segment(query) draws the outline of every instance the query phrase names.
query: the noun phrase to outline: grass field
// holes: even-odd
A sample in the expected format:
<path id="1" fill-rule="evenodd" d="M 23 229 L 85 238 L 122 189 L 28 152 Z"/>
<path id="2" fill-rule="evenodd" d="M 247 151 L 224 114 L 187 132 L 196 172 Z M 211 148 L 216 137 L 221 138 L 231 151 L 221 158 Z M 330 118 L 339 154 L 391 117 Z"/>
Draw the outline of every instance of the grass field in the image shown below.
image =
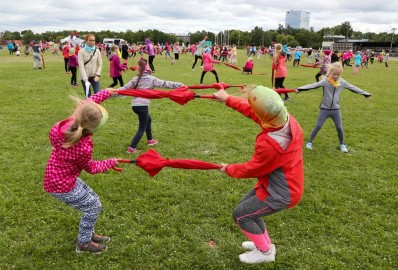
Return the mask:
<path id="1" fill-rule="evenodd" d="M 124 170 L 121 174 L 114 171 L 93 175 L 83 172 L 81 176 L 100 196 L 103 207 L 96 229 L 98 233 L 109 235 L 112 239 L 108 250 L 98 256 L 87 254 L 76 254 L 74 250 L 80 213 L 57 201 L 43 191 L 42 182 L 45 167 L 51 150 L 48 133 L 51 126 L 71 113 L 74 105 L 69 96 L 75 94 L 84 97 L 81 87 L 69 87 L 70 75 L 65 74 L 62 57 L 45 53 L 46 70 L 33 70 L 33 56 L 9 56 L 7 49 L 0 52 L 1 147 L 0 222 L 0 269 L 398 269 L 398 180 L 397 157 L 398 113 L 397 61 L 390 61 L 388 68 L 378 62 L 361 71 L 356 77 L 348 67 L 343 75 L 347 81 L 373 94 L 370 100 L 349 91 L 343 92 L 341 103 L 346 142 L 350 154 L 339 152 L 337 134 L 331 120 L 327 121 L 315 140 L 313 152 L 304 148 L 305 176 L 305 193 L 299 205 L 265 219 L 271 238 L 278 249 L 276 262 L 250 266 L 239 263 L 238 254 L 245 252 L 240 246 L 246 239 L 233 222 L 231 212 L 240 199 L 255 183 L 256 179 L 233 179 L 217 171 L 197 171 L 165 168 L 153 179 L 135 165 L 123 165 Z M 160 143 L 154 148 L 166 158 L 193 158 L 216 163 L 236 163 L 248 160 L 251 156 L 255 139 L 260 130 L 256 124 L 220 103 L 209 100 L 195 100 L 181 106 L 167 99 L 152 100 L 150 110 L 153 120 L 153 135 Z M 94 138 L 94 159 L 104 159 L 110 157 L 135 158 L 125 152 L 139 124 L 130 107 L 130 99 L 113 98 L 104 103 L 110 114 L 109 122 Z M 285 105 L 301 124 L 306 141 L 317 119 L 322 93 L 321 89 L 292 95 L 292 100 Z M 162 79 L 182 82 L 187 85 L 198 84 L 202 69 L 191 70 L 192 60 L 191 55 L 181 55 L 179 64 L 173 65 L 162 57 L 155 57 L 156 76 Z M 260 84 L 271 87 L 270 58 L 266 57 L 255 61 L 255 72 L 266 75 L 245 75 L 223 65 L 215 65 L 221 81 L 232 84 Z M 290 62 L 285 87 L 292 88 L 314 82 L 317 69 L 307 68 L 292 68 Z M 100 86 L 105 89 L 111 82 L 108 61 L 105 57 Z M 208 72 L 203 83 L 214 83 L 214 76 Z M 134 74 L 131 70 L 123 74 L 125 84 Z M 241 67 L 246 59 L 241 50 L 237 56 Z M 143 139 L 137 147 L 144 151 L 149 150 Z M 215 248 L 208 245 L 210 240 L 216 241 Z M 235 94 L 237 89 L 229 89 L 228 93 Z M 136 58 L 130 60 L 130 65 L 135 63 Z"/>

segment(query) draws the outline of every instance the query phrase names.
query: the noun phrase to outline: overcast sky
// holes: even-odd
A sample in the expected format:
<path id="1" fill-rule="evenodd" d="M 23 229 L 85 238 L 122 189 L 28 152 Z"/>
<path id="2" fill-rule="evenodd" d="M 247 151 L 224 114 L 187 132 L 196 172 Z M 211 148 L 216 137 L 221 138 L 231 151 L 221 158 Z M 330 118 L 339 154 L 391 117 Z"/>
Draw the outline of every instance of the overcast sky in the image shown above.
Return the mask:
<path id="1" fill-rule="evenodd" d="M 109 30 L 118 32 L 130 29 L 134 32 L 141 30 L 156 29 L 168 33 L 186 33 L 204 30 L 216 33 L 223 30 L 234 29 L 245 31 L 250 31 L 257 25 L 265 30 L 276 29 L 280 23 L 285 27 L 285 16 L 287 10 L 303 10 L 311 12 L 310 25 L 316 31 L 322 28 L 335 26 L 349 20 L 354 31 L 381 33 L 380 32 L 392 33 L 392 28 L 398 26 L 398 0 L 379 1 L 361 0 L 337 0 L 331 1 L 295 0 L 279 1 L 253 0 L 202 0 L 198 1 L 182 0 L 145 0 L 141 1 L 121 0 L 112 1 L 92 0 L 2 0 L 0 4 L 0 31 L 14 31 L 31 30 L 35 33 L 64 30 L 91 31 Z"/>

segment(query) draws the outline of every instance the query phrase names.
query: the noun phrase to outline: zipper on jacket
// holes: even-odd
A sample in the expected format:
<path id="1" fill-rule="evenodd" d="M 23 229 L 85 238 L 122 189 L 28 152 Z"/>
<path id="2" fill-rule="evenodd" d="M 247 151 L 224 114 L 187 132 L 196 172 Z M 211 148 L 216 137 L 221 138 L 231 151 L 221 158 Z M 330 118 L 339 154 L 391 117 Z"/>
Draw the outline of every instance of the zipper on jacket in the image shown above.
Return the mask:
<path id="1" fill-rule="evenodd" d="M 330 110 L 332 110 L 334 98 L 334 94 L 335 94 L 336 87 L 334 87 L 333 93 L 332 100 L 330 108 Z"/>

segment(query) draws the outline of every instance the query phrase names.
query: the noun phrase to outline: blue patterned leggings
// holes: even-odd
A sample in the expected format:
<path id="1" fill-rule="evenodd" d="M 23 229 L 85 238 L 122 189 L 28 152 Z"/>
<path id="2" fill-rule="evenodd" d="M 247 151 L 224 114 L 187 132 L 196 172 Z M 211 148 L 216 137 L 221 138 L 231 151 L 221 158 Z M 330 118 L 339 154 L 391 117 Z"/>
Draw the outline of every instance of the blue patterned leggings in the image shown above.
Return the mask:
<path id="1" fill-rule="evenodd" d="M 76 181 L 76 185 L 70 192 L 64 193 L 48 193 L 52 196 L 57 199 L 82 212 L 83 213 L 82 217 L 80 221 L 79 228 L 78 241 L 82 243 L 86 243 L 91 241 L 92 235 L 94 233 L 94 229 L 95 223 L 102 209 L 102 206 L 98 196 L 84 181 L 77 177 Z"/>

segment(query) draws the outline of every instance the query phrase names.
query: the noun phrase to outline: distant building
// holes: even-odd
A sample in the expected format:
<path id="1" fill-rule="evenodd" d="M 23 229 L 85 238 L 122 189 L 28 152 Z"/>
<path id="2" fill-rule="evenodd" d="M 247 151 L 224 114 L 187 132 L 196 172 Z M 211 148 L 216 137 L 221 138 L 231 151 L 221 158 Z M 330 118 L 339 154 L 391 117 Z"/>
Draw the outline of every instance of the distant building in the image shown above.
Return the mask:
<path id="1" fill-rule="evenodd" d="M 285 26 L 286 29 L 289 26 L 296 29 L 309 29 L 310 27 L 310 15 L 311 13 L 307 11 L 295 10 L 289 10 L 291 11 L 286 11 Z"/>
<path id="2" fill-rule="evenodd" d="M 387 52 L 391 50 L 391 55 L 394 56 L 397 54 L 398 50 L 397 45 L 388 41 L 384 41 L 372 42 L 367 39 L 358 39 L 346 38 L 345 36 L 337 35 L 324 35 L 322 45 L 322 49 L 328 49 L 340 51 L 345 51 L 349 50 L 356 51 L 361 51 L 372 50 L 378 52 L 383 50 Z"/>
<path id="3" fill-rule="evenodd" d="M 175 35 L 177 39 L 181 39 L 182 41 L 183 42 L 187 44 L 190 43 L 190 36 L 189 34 L 181 33 L 171 33 L 169 34 Z"/>

